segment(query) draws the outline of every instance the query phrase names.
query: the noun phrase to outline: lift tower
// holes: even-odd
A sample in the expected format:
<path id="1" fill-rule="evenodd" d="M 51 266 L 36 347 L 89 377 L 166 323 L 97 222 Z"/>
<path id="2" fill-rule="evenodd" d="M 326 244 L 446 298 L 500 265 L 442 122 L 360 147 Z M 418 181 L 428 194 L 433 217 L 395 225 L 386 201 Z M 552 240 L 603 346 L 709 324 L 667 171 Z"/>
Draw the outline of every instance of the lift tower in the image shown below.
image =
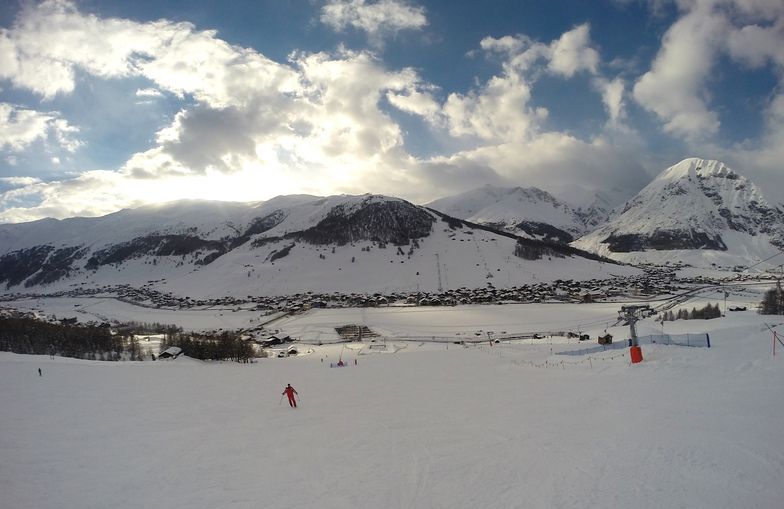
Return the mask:
<path id="1" fill-rule="evenodd" d="M 635 363 L 642 360 L 642 355 L 637 340 L 636 323 L 646 312 L 650 311 L 650 305 L 630 305 L 628 306 L 623 306 L 619 312 L 619 318 L 624 319 L 629 323 L 631 336 L 630 343 L 630 350 L 632 358 L 632 362 Z"/>

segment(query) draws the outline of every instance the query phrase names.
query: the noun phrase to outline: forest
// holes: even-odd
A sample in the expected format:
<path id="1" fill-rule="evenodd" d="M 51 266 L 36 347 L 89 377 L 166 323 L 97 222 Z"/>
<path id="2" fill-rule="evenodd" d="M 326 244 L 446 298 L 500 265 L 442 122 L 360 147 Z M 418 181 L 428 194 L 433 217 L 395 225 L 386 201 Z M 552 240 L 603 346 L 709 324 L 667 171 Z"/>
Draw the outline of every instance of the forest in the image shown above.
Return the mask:
<path id="1" fill-rule="evenodd" d="M 0 319 L 0 350 L 23 354 L 58 356 L 90 360 L 117 361 L 124 360 L 137 361 L 157 359 L 151 347 L 144 348 L 143 334 L 164 333 L 164 338 L 161 344 L 161 351 L 171 346 L 180 346 L 184 355 L 195 359 L 246 362 L 255 357 L 256 353 L 252 343 L 244 340 L 234 331 L 225 331 L 218 333 L 184 333 L 180 328 L 158 324 L 144 324 L 136 322 L 112 326 L 108 324 L 79 324 L 70 320 L 54 321 L 44 321 L 33 317 L 2 315 Z"/>

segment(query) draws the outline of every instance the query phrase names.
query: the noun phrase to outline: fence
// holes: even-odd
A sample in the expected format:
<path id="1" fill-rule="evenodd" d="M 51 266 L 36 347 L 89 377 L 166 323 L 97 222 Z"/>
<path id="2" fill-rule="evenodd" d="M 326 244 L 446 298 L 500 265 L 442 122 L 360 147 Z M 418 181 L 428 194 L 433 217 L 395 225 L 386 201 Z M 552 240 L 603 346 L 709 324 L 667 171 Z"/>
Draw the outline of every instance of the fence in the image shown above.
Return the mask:
<path id="1" fill-rule="evenodd" d="M 648 335 L 638 337 L 638 345 L 649 344 L 659 344 L 683 346 L 694 347 L 710 347 L 710 339 L 706 332 L 701 334 L 678 334 Z M 595 347 L 572 350 L 555 353 L 558 355 L 581 356 L 609 350 L 622 349 L 631 346 L 631 339 L 614 343 L 595 346 Z"/>

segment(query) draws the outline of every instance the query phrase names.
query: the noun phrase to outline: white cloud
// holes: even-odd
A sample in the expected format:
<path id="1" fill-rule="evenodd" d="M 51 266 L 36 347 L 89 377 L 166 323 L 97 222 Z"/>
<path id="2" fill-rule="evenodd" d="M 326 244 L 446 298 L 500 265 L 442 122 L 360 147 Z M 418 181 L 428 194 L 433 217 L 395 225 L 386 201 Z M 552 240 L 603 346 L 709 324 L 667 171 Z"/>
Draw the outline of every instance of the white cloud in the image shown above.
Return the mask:
<path id="1" fill-rule="evenodd" d="M 254 199 L 258 191 L 286 193 L 382 192 L 426 200 L 443 191 L 434 168 L 448 173 L 470 168 L 485 181 L 508 182 L 530 177 L 535 167 L 519 163 L 519 154 L 525 152 L 529 161 L 556 161 L 565 141 L 574 139 L 540 132 L 540 125 L 548 110 L 530 106 L 532 84 L 543 71 L 567 78 L 579 72 L 598 73 L 598 53 L 591 48 L 588 25 L 579 26 L 547 45 L 523 36 L 484 39 L 480 46 L 490 55 L 503 55 L 502 73 L 467 94 L 451 94 L 442 106 L 432 95 L 433 86 L 422 82 L 414 69 L 388 70 L 374 54 L 341 49 L 336 53 L 293 53 L 288 65 L 276 63 L 251 50 L 229 45 L 213 32 L 196 32 L 191 25 L 161 21 L 145 24 L 83 16 L 65 2 L 48 2 L 43 10 L 27 12 L 38 31 L 45 27 L 50 41 L 65 41 L 84 50 L 67 56 L 18 32 L 11 34 L 24 58 L 70 69 L 78 67 L 99 76 L 144 76 L 156 86 L 137 90 L 136 96 L 154 96 L 163 91 L 190 96 L 197 102 L 178 113 L 170 124 L 158 132 L 155 147 L 132 156 L 117 172 L 93 172 L 68 180 L 28 186 L 27 192 L 40 199 L 39 210 L 71 215 L 91 207 L 102 213 L 101 198 L 122 207 L 142 197 L 151 200 L 187 197 Z M 481 139 L 478 147 L 448 158 L 420 162 L 405 152 L 402 128 L 382 110 L 383 99 L 398 110 L 423 117 L 437 129 L 445 127 L 452 136 Z M 14 83 L 36 91 L 53 90 L 65 94 L 74 83 L 29 84 L 23 80 Z M 620 118 L 621 99 L 611 93 L 619 87 L 607 85 L 608 108 L 614 118 Z M 423 26 L 423 20 L 408 23 L 381 16 L 376 26 L 407 27 Z M 362 2 L 349 3 L 361 13 L 376 12 Z M 70 200 L 75 192 L 87 192 L 85 201 Z M 101 46 L 111 48 L 99 57 L 90 56 Z M 376 8 L 392 9 L 393 3 L 377 3 Z M 57 33 L 58 26 L 70 27 L 67 34 Z M 59 133 L 71 133 L 67 125 L 59 126 Z M 159 196 L 149 195 L 152 181 Z M 14 190 L 15 197 L 26 191 Z"/>
<path id="2" fill-rule="evenodd" d="M 381 0 L 374 3 L 369 3 L 364 0 L 332 0 L 322 8 L 321 22 L 337 30 L 343 30 L 350 26 L 366 32 L 372 40 L 378 40 L 389 33 L 393 35 L 402 30 L 420 29 L 428 24 L 424 8 L 410 5 L 400 0 Z"/>
<path id="3" fill-rule="evenodd" d="M 580 71 L 587 71 L 593 74 L 597 74 L 600 61 L 599 53 L 590 46 L 590 25 L 583 24 L 563 34 L 561 38 L 553 42 L 550 47 L 550 60 L 548 68 L 551 72 L 570 78 Z"/>
<path id="4" fill-rule="evenodd" d="M 705 83 L 719 53 L 721 41 L 728 29 L 724 16 L 717 15 L 710 7 L 700 4 L 677 21 L 665 34 L 661 50 L 654 61 L 651 69 L 638 80 L 634 87 L 634 97 L 641 105 L 657 114 L 665 122 L 664 129 L 668 133 L 693 137 L 715 134 L 719 127 L 718 114 L 708 109 Z"/>
<path id="5" fill-rule="evenodd" d="M 547 117 L 547 110 L 543 108 L 533 108 L 528 105 L 531 95 L 531 86 L 521 75 L 512 73 L 490 79 L 478 92 L 473 92 L 465 95 L 454 93 L 449 96 L 443 110 L 449 121 L 451 135 L 457 136 L 476 136 L 484 140 L 507 141 L 524 139 L 534 134 L 538 129 L 539 121 Z"/>
<path id="6" fill-rule="evenodd" d="M 417 90 L 409 90 L 405 93 L 388 92 L 386 96 L 389 102 L 394 106 L 402 111 L 421 116 L 435 124 L 439 122 L 441 106 L 433 97 L 429 92 L 421 92 Z"/>
<path id="7" fill-rule="evenodd" d="M 276 92 L 287 89 L 286 76 L 296 79 L 287 67 L 275 63 L 252 51 L 233 46 L 215 37 L 215 31 L 195 31 L 192 24 L 161 21 L 142 23 L 118 19 L 106 19 L 81 14 L 71 2 L 64 0 L 47 0 L 36 6 L 27 6 L 13 29 L 0 32 L 0 62 L 6 62 L 0 73 L 17 87 L 28 89 L 50 99 L 59 94 L 67 94 L 73 91 L 75 71 L 81 69 L 98 77 L 111 78 L 142 76 L 152 80 L 161 88 L 180 95 L 193 94 L 198 100 L 221 106 L 246 100 L 253 81 L 261 88 L 272 85 Z M 151 88 L 142 92 L 149 96 Z"/>
<path id="8" fill-rule="evenodd" d="M 626 118 L 625 84 L 622 78 L 616 78 L 611 81 L 604 78 L 597 77 L 593 81 L 593 86 L 601 93 L 603 102 L 609 118 L 607 124 L 612 129 L 628 129 L 622 124 Z"/>
<path id="9" fill-rule="evenodd" d="M 545 129 L 548 110 L 534 102 L 537 82 L 544 74 L 553 79 L 571 79 L 583 73 L 607 112 L 606 136 L 629 136 L 626 93 L 634 78 L 604 75 L 601 57 L 590 38 L 590 25 L 579 25 L 546 44 L 521 35 L 482 39 L 481 52 L 500 61 L 500 73 L 464 93 L 450 93 L 445 100 L 413 69 L 389 69 L 374 53 L 340 48 L 331 53 L 293 53 L 287 63 L 274 62 L 256 51 L 228 44 L 213 31 L 197 31 L 191 24 L 160 21 L 145 23 L 83 15 L 65 0 L 49 0 L 25 9 L 12 29 L 0 30 L 0 76 L 47 99 L 71 93 L 78 85 L 73 76 L 85 73 L 102 78 L 132 78 L 137 93 L 129 99 L 182 96 L 181 109 L 154 137 L 153 147 L 132 156 L 115 171 L 96 171 L 54 182 L 23 182 L 0 197 L 7 208 L 0 221 L 83 214 L 95 215 L 142 202 L 190 197 L 255 200 L 278 194 L 309 193 L 316 194 L 382 192 L 421 202 L 488 183 L 499 185 L 535 185 L 552 191 L 562 182 L 604 189 L 638 190 L 645 177 L 641 158 L 599 136 L 586 140 Z M 767 18 L 768 22 L 734 28 L 724 13 L 713 8 L 697 12 L 705 0 L 695 0 L 668 32 L 652 69 L 634 85 L 634 99 L 661 118 L 669 132 L 677 135 L 714 132 L 718 120 L 704 91 L 719 50 L 746 66 L 782 68 L 781 17 Z M 425 10 L 404 2 L 333 1 L 322 12 L 322 21 L 340 30 L 351 26 L 377 36 L 426 26 Z M 13 156 L 41 139 L 74 152 L 79 146 L 76 129 L 55 113 L 42 113 L 0 103 L 0 145 Z M 407 153 L 402 129 L 388 108 L 424 118 L 450 152 L 444 156 L 420 160 Z M 774 147 L 784 145 L 784 99 L 772 97 L 768 117 L 771 161 Z M 756 13 L 774 12 L 765 0 L 747 0 Z M 722 28 L 727 28 L 725 51 L 714 46 Z"/>
<path id="10" fill-rule="evenodd" d="M 67 121 L 57 117 L 58 113 L 49 112 L 45 113 L 22 108 L 6 103 L 0 103 L 0 150 L 9 150 L 13 152 L 23 151 L 36 141 L 45 141 L 52 133 L 60 146 L 73 153 L 83 143 L 73 138 L 73 134 L 78 132 L 78 128 L 69 125 Z"/>
<path id="11" fill-rule="evenodd" d="M 0 183 L 1 183 L 10 187 L 22 187 L 32 185 L 41 182 L 40 179 L 33 177 L 0 177 Z"/>
<path id="12" fill-rule="evenodd" d="M 478 89 L 465 94 L 451 93 L 442 109 L 448 123 L 450 132 L 454 136 L 466 136 L 477 137 L 488 142 L 502 142 L 524 139 L 537 131 L 539 121 L 547 116 L 547 110 L 542 108 L 537 109 L 529 106 L 532 82 L 536 78 L 529 78 L 529 71 L 539 59 L 546 55 L 546 46 L 523 35 L 515 37 L 507 36 L 497 39 L 488 36 L 480 42 L 481 47 L 489 55 L 502 54 L 505 58 L 502 64 L 503 72 L 500 76 L 494 76 Z"/>
<path id="13" fill-rule="evenodd" d="M 19 73 L 10 77 L 15 86 L 29 89 L 46 97 L 69 93 L 76 84 L 71 78 L 74 68 L 102 77 L 143 77 L 155 84 L 155 88 L 138 89 L 136 96 L 154 96 L 164 91 L 196 100 L 178 113 L 172 122 L 157 133 L 155 148 L 134 155 L 116 172 L 101 172 L 15 190 L 3 200 L 38 200 L 38 213 L 74 214 L 93 206 L 96 214 L 106 209 L 95 204 L 100 196 L 117 208 L 140 198 L 151 199 L 180 196 L 183 191 L 206 198 L 247 196 L 275 190 L 290 193 L 308 190 L 328 193 L 338 189 L 366 192 L 375 190 L 376 180 L 406 181 L 395 173 L 405 172 L 414 160 L 404 152 L 401 129 L 380 107 L 383 98 L 404 111 L 433 114 L 435 103 L 413 69 L 390 71 L 371 53 L 340 50 L 335 54 L 292 54 L 290 65 L 276 63 L 250 49 L 236 47 L 216 38 L 215 32 L 196 32 L 191 25 L 165 22 L 141 23 L 82 15 L 68 2 L 50 1 L 24 12 L 22 20 L 7 34 L 14 43 L 15 61 L 23 68 L 30 63 L 69 71 L 60 78 L 29 81 Z M 76 129 L 54 116 L 40 118 L 30 115 L 5 139 L 15 147 L 23 147 L 52 129 L 66 149 L 74 150 L 79 144 L 71 139 Z M 69 195 L 86 192 L 89 198 L 71 203 Z M 151 197 L 150 187 L 166 196 Z M 218 189 L 217 181 L 222 181 L 226 191 Z M 231 185 L 223 176 L 237 179 Z"/>
<path id="14" fill-rule="evenodd" d="M 135 94 L 136 96 L 145 97 L 162 97 L 163 95 L 161 91 L 157 89 L 153 88 L 148 88 L 144 89 L 138 89 Z"/>
<path id="15" fill-rule="evenodd" d="M 778 86 L 770 97 L 768 105 L 764 110 L 766 126 L 765 144 L 757 154 L 749 154 L 754 158 L 762 157 L 781 160 L 784 155 L 784 105 L 784 6 L 780 2 L 760 0 L 755 1 L 749 0 L 748 4 L 743 4 L 747 16 L 753 16 L 759 23 L 746 25 L 729 33 L 727 40 L 727 51 L 732 58 L 742 64 L 756 69 L 770 66 L 778 78 Z M 759 153 L 769 153 L 763 156 Z"/>
<path id="16" fill-rule="evenodd" d="M 640 155 L 635 151 L 619 149 L 601 137 L 587 142 L 565 134 L 552 132 L 542 134 L 530 140 L 486 146 L 444 157 L 433 158 L 418 170 L 424 173 L 423 180 L 441 182 L 442 195 L 454 194 L 485 185 L 539 187 L 556 195 L 576 186 L 589 190 L 611 191 L 614 200 L 621 202 L 629 197 L 630 190 L 637 191 L 650 181 Z"/>
<path id="17" fill-rule="evenodd" d="M 717 60 L 724 55 L 745 66 L 756 67 L 773 64 L 782 85 L 784 58 L 784 4 L 777 0 L 679 0 L 678 4 L 684 14 L 666 31 L 661 48 L 650 70 L 639 79 L 634 87 L 634 97 L 642 106 L 656 114 L 664 123 L 664 131 L 676 135 L 684 135 L 692 139 L 704 138 L 717 132 L 720 126 L 719 115 L 712 107 L 709 91 L 710 80 L 717 75 Z"/>
<path id="18" fill-rule="evenodd" d="M 575 185 L 588 189 L 614 190 L 624 200 L 647 183 L 648 175 L 639 155 L 634 151 L 619 149 L 603 136 L 586 141 L 564 133 L 544 131 L 544 120 L 550 115 L 547 109 L 533 106 L 533 95 L 537 81 L 545 74 L 568 79 L 583 71 L 590 76 L 592 85 L 601 95 L 608 117 L 607 126 L 614 131 L 634 137 L 626 125 L 625 84 L 621 77 L 610 79 L 600 74 L 601 58 L 590 42 L 590 27 L 585 24 L 574 28 L 548 44 L 536 41 L 524 35 L 482 39 L 481 47 L 490 57 L 500 55 L 503 72 L 466 94 L 450 94 L 442 110 L 443 118 L 447 119 L 450 135 L 473 138 L 474 146 L 449 156 L 437 157 L 423 163 L 418 170 L 423 181 L 439 181 L 443 194 L 460 192 L 489 183 L 504 186 L 537 186 L 555 193 Z"/>
<path id="19" fill-rule="evenodd" d="M 135 72 L 128 60 L 129 52 L 146 53 L 150 37 L 134 32 L 135 23 L 124 20 L 102 20 L 90 15 L 82 16 L 72 3 L 65 0 L 47 0 L 37 5 L 28 2 L 13 29 L 5 33 L 5 59 L 10 61 L 4 76 L 11 79 L 15 86 L 29 89 L 49 100 L 60 93 L 68 94 L 74 90 L 75 67 L 79 66 L 98 76 L 111 77 L 128 76 Z"/>
<path id="20" fill-rule="evenodd" d="M 54 116 L 26 109 L 21 109 L 6 103 L 0 103 L 0 149 L 7 149 L 13 151 L 21 151 L 38 139 L 45 139 L 49 130 Z"/>
<path id="21" fill-rule="evenodd" d="M 103 171 L 85 172 L 74 179 L 48 183 L 35 180 L 27 182 L 19 182 L 20 187 L 0 194 L 0 204 L 3 210 L 0 214 L 0 222 L 15 222 L 30 221 L 46 217 L 63 218 L 77 216 L 91 216 L 107 214 L 128 206 L 141 205 L 143 201 L 131 196 L 118 181 L 115 173 Z"/>
<path id="22" fill-rule="evenodd" d="M 478 90 L 465 94 L 450 94 L 444 108 L 444 113 L 448 119 L 451 133 L 456 136 L 475 136 L 485 140 L 495 140 L 503 143 L 508 141 L 529 139 L 538 132 L 542 120 L 549 116 L 546 108 L 529 106 L 533 84 L 544 71 L 569 79 L 582 70 L 596 75 L 600 61 L 598 52 L 590 47 L 589 26 L 585 23 L 565 33 L 549 45 L 535 41 L 525 35 L 507 36 L 498 39 L 487 37 L 481 41 L 481 46 L 489 55 L 498 54 L 505 56 L 502 75 L 493 77 Z"/>

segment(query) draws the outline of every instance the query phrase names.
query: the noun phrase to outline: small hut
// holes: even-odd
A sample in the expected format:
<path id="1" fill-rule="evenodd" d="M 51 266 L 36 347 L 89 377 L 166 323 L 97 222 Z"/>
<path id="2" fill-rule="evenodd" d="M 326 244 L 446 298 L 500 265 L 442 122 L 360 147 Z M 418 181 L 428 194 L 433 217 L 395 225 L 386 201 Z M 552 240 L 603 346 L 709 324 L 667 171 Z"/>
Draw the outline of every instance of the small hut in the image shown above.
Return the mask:
<path id="1" fill-rule="evenodd" d="M 167 349 L 160 353 L 158 358 L 160 359 L 177 358 L 182 352 L 182 348 L 174 346 Z"/>

